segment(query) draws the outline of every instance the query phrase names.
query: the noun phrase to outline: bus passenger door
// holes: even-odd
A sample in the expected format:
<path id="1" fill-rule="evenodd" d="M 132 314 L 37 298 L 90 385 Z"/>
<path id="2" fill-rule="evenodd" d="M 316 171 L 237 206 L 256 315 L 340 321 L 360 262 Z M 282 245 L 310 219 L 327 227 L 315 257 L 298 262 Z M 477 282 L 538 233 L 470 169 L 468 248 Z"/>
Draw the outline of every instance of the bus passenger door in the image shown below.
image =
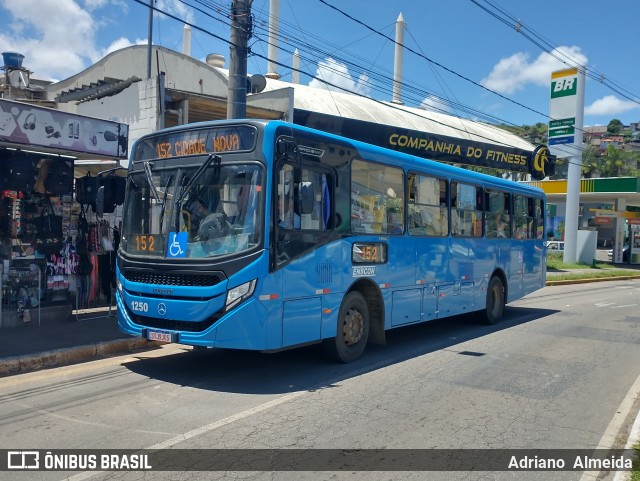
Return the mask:
<path id="1" fill-rule="evenodd" d="M 318 247 L 301 255 L 296 255 L 293 250 L 291 260 L 281 268 L 283 311 L 282 330 L 283 346 L 287 346 L 319 340 L 321 336 L 322 309 L 334 307 L 327 299 L 337 292 L 341 277 L 341 247 L 339 242 Z M 309 239 L 305 244 L 313 243 L 311 233 Z M 285 249 L 294 247 L 290 245 Z"/>
<path id="2" fill-rule="evenodd" d="M 515 239 L 511 241 L 510 257 L 509 282 L 508 287 L 509 298 L 507 302 L 520 298 L 523 294 L 524 268 L 524 249 L 523 242 Z"/>
<path id="3" fill-rule="evenodd" d="M 433 238 L 425 239 L 424 238 L 416 240 L 416 253 L 417 257 L 416 268 L 416 284 L 422 287 L 422 298 L 421 321 L 435 320 L 438 316 L 438 295 L 437 280 L 442 279 L 446 276 L 448 261 L 448 248 L 449 240 L 446 238 Z"/>
<path id="4" fill-rule="evenodd" d="M 277 222 L 274 227 L 276 268 L 280 273 L 282 284 L 283 316 L 282 321 L 282 343 L 283 347 L 315 341 L 321 338 L 322 310 L 326 302 L 325 297 L 335 292 L 340 280 L 341 270 L 341 249 L 339 243 L 328 243 L 331 235 L 330 202 L 330 180 L 326 174 L 320 171 L 296 167 L 285 163 L 280 167 L 277 186 L 277 200 L 274 206 L 274 216 Z"/>
<path id="5" fill-rule="evenodd" d="M 460 314 L 472 311 L 473 301 L 473 266 L 469 260 L 470 240 L 463 238 L 452 238 L 449 250 L 446 278 L 438 286 L 438 317 L 441 318 Z"/>
<path id="6" fill-rule="evenodd" d="M 436 284 L 432 282 L 425 286 L 422 292 L 422 320 L 425 321 L 432 320 L 437 318 L 437 294 Z"/>

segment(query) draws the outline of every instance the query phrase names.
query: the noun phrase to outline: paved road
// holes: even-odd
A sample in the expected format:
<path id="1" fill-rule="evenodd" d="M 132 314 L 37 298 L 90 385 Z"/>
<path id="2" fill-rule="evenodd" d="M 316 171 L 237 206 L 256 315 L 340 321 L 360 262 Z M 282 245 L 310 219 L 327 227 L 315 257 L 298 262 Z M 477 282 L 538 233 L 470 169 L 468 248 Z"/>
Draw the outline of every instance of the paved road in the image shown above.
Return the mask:
<path id="1" fill-rule="evenodd" d="M 591 448 L 611 445 L 623 427 L 628 425 L 637 408 L 625 401 L 640 372 L 640 334 L 638 312 L 640 281 L 622 281 L 546 288 L 512 305 L 503 324 L 492 327 L 474 325 L 461 318 L 391 331 L 386 347 L 372 346 L 361 361 L 346 366 L 327 363 L 315 346 L 274 355 L 233 351 L 191 351 L 175 345 L 156 351 L 0 379 L 0 437 L 3 447 L 58 448 L 340 448 Z M 581 472 L 546 473 L 480 472 L 352 472 L 186 473 L 70 473 L 70 479 L 261 479 L 374 479 L 554 479 L 581 480 Z M 0 472 L 0 479 L 65 479 L 69 473 L 37 473 L 22 478 Z"/>

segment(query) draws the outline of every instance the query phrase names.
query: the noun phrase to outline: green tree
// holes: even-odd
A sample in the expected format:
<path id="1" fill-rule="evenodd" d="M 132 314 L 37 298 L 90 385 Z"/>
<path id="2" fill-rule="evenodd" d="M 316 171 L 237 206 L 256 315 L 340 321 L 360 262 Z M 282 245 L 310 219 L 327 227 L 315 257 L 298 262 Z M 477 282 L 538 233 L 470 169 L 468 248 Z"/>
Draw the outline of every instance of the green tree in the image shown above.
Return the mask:
<path id="1" fill-rule="evenodd" d="M 583 152 L 582 157 L 582 173 L 585 178 L 590 178 L 593 176 L 599 176 L 601 169 L 601 158 L 597 155 L 598 153 L 597 148 L 592 145 L 588 145 Z"/>
<path id="2" fill-rule="evenodd" d="M 622 122 L 618 119 L 612 119 L 609 123 L 607 127 L 607 132 L 610 134 L 619 134 L 622 130 L 624 126 L 623 126 Z"/>
<path id="3" fill-rule="evenodd" d="M 610 144 L 607 149 L 606 156 L 601 157 L 600 171 L 602 177 L 627 177 L 625 176 L 635 177 L 639 176 L 638 163 L 640 159 L 640 155 L 635 152 L 623 151 Z"/>

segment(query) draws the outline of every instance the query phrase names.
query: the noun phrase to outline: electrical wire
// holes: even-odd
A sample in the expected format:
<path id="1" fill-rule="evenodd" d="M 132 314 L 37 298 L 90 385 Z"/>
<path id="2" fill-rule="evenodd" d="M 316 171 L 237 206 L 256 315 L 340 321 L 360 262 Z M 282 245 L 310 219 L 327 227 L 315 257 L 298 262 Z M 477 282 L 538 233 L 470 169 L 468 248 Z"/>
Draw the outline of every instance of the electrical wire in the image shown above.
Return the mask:
<path id="1" fill-rule="evenodd" d="M 461 132 L 468 133 L 463 129 L 434 119 L 430 117 L 423 116 L 416 112 L 402 109 L 397 106 L 375 99 L 371 98 L 342 86 L 331 83 L 301 70 L 295 68 L 295 70 L 305 74 L 340 91 L 366 98 L 388 108 L 393 108 L 412 115 Z M 203 28 L 191 23 L 157 7 L 152 7 L 140 0 L 133 0 L 147 8 L 151 8 L 175 20 L 190 26 L 194 29 L 230 45 L 234 45 L 230 41 L 219 36 Z M 473 134 L 477 137 L 488 141 L 494 144 L 499 144 L 511 148 L 517 148 L 514 145 L 478 134 Z M 252 54 L 264 60 L 269 60 L 265 55 L 257 54 L 255 52 Z M 275 62 L 278 66 L 291 68 L 279 62 Z M 502 132 L 505 130 L 494 127 Z M 202 0 L 195 0 L 199 3 L 202 3 Z M 205 12 L 201 12 L 207 15 L 209 15 Z M 324 3 L 323 0 L 319 0 Z"/>
<path id="2" fill-rule="evenodd" d="M 310 59 L 301 54 L 301 60 L 307 60 L 317 63 L 329 57 L 335 58 L 340 62 L 345 64 L 351 70 L 370 77 L 372 81 L 367 82 L 366 86 L 373 90 L 384 93 L 392 92 L 393 78 L 388 75 L 378 73 L 351 61 L 335 56 L 335 47 L 330 51 L 316 47 L 308 42 L 301 42 L 299 36 L 295 34 L 283 34 L 285 30 L 281 28 L 279 41 L 316 55 Z M 464 105 L 460 103 L 456 103 L 433 92 L 418 88 L 411 84 L 403 83 L 403 88 L 407 97 L 409 92 L 420 95 L 420 99 L 412 98 L 418 106 L 426 97 L 432 97 L 441 104 L 449 106 L 459 112 L 464 112 L 471 116 L 493 122 L 499 122 L 507 125 L 518 126 L 515 124 Z M 209 6 L 220 14 L 224 14 L 224 6 L 214 4 L 210 1 L 193 0 L 204 6 Z M 349 80 L 352 79 L 338 70 L 332 69 L 328 64 L 324 67 L 337 75 Z M 254 33 L 256 37 L 267 43 L 258 33 L 260 23 L 269 23 L 257 21 Z M 389 90 L 379 88 L 374 84 L 373 80 L 386 84 Z M 450 112 L 446 109 L 436 107 L 432 109 L 450 115 Z M 299 32 L 306 38 L 309 34 L 298 27 Z M 328 43 L 325 39 L 315 36 L 313 36 L 324 44 Z M 382 34 L 386 40 L 391 40 L 387 35 Z M 266 35 L 269 29 L 263 29 Z M 184 0 L 182 3 L 189 4 Z M 216 18 L 217 22 L 221 20 Z M 202 13 L 206 13 L 199 9 Z"/>
<path id="3" fill-rule="evenodd" d="M 586 76 L 604 85 L 614 92 L 630 101 L 640 105 L 639 94 L 630 91 L 610 79 L 602 73 L 597 72 L 596 70 L 582 65 L 574 58 L 567 53 L 559 49 L 546 39 L 515 17 L 505 10 L 489 0 L 481 0 L 498 11 L 501 15 L 480 4 L 478 0 L 469 0 L 474 4 L 484 11 L 509 27 L 514 29 L 532 43 L 567 66 L 584 70 Z M 561 54 L 565 59 L 559 57 Z"/>

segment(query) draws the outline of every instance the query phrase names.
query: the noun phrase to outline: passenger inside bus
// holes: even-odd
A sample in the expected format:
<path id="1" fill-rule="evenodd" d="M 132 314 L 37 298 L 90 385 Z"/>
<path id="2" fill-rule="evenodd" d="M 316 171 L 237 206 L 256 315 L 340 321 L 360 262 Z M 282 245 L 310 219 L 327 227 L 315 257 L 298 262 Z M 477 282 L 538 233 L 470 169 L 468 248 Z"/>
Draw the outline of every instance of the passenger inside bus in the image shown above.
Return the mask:
<path id="1" fill-rule="evenodd" d="M 500 213 L 496 213 L 493 224 L 494 230 L 493 229 L 494 237 L 503 238 L 507 238 L 507 234 L 506 230 L 507 226 Z"/>
<path id="2" fill-rule="evenodd" d="M 387 212 L 387 227 L 388 233 L 393 234 L 403 234 L 402 219 L 402 215 L 399 209 L 395 208 L 390 208 Z"/>
<path id="3" fill-rule="evenodd" d="M 190 233 L 190 238 L 198 232 L 201 222 L 209 213 L 208 207 L 203 199 L 197 197 L 187 204 L 182 212 L 186 230 Z"/>
<path id="4" fill-rule="evenodd" d="M 301 225 L 300 219 L 300 215 L 295 212 L 294 205 L 294 201 L 292 195 L 285 198 L 283 205 L 284 211 L 280 216 L 279 225 L 287 229 L 299 229 Z"/>

